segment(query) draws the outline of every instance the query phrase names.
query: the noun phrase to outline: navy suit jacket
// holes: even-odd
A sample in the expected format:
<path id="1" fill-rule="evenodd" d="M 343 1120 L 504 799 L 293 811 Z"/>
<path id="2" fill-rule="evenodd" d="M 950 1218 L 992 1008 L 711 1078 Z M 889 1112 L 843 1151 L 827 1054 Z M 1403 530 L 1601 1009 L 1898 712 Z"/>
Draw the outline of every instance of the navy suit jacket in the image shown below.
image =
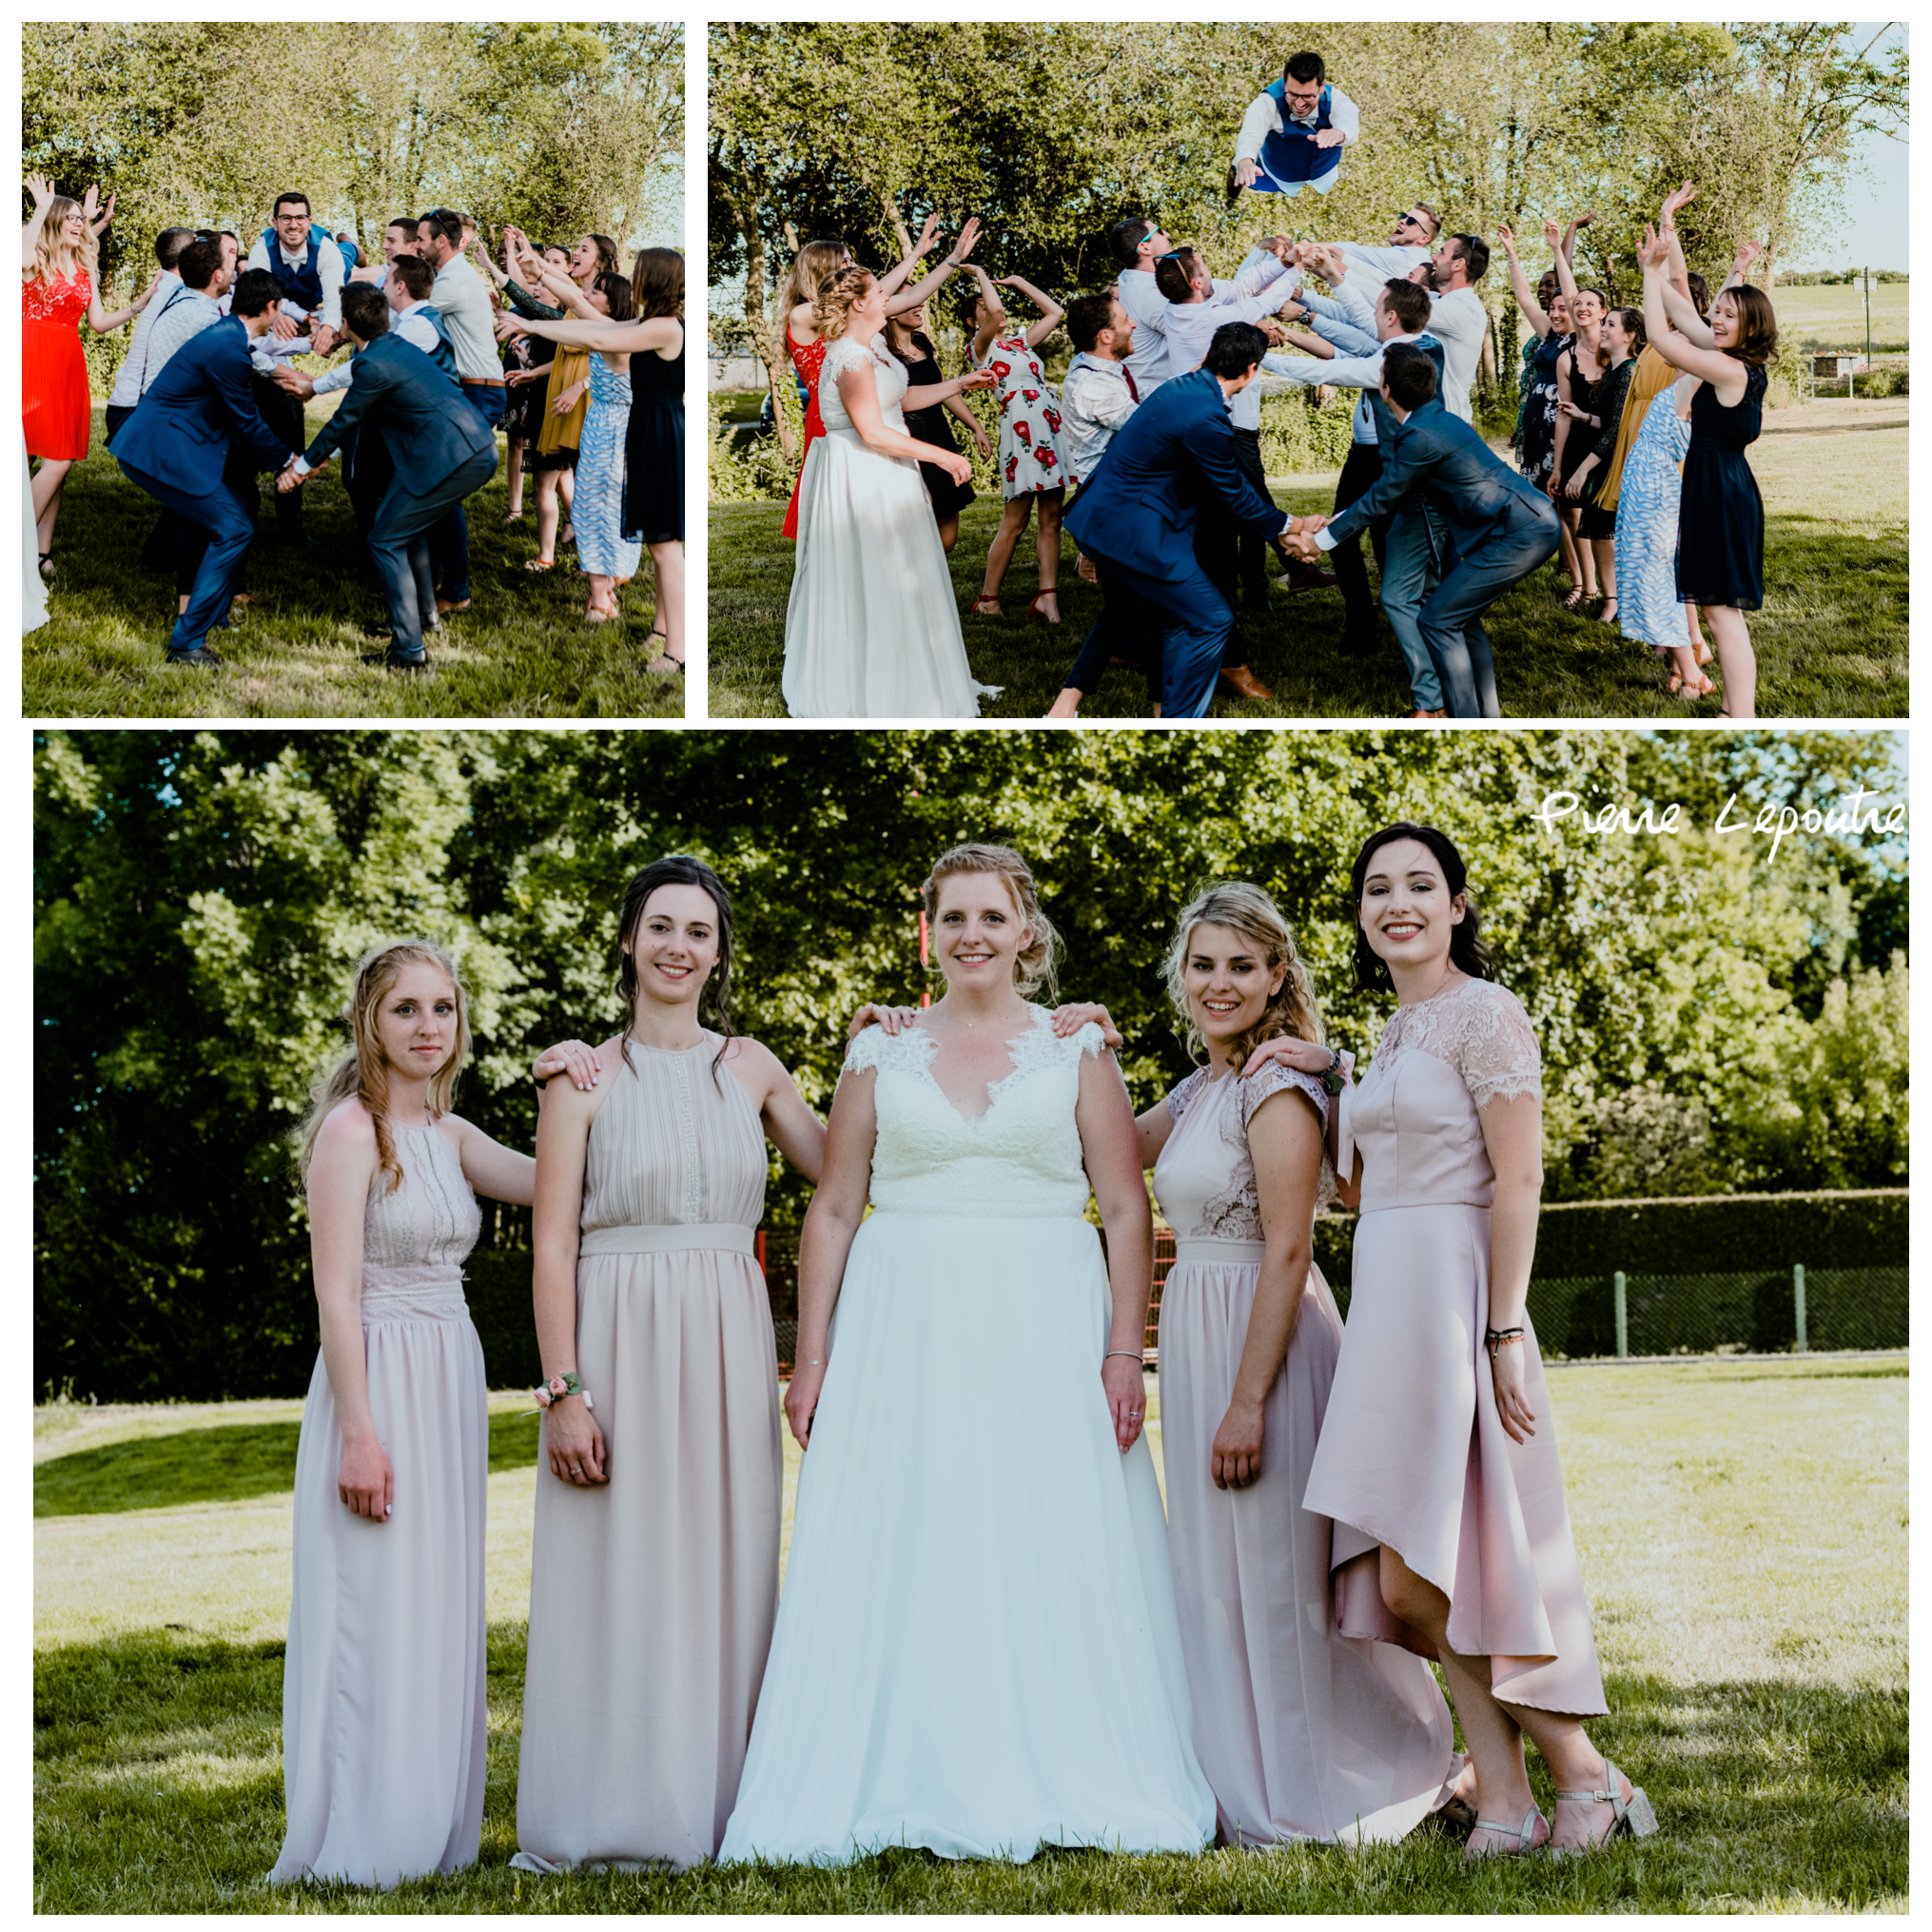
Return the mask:
<path id="1" fill-rule="evenodd" d="M 1454 533 L 1458 552 L 1466 557 L 1512 513 L 1524 509 L 1553 519 L 1555 513 L 1547 497 L 1496 457 L 1473 427 L 1448 412 L 1438 396 L 1413 411 L 1382 449 L 1382 473 L 1376 484 L 1326 526 L 1337 544 L 1365 530 L 1373 518 L 1392 513 L 1407 499 L 1418 498 Z"/>
<path id="2" fill-rule="evenodd" d="M 1113 439 L 1093 476 L 1083 484 L 1064 525 L 1084 551 L 1164 580 L 1184 581 L 1198 569 L 1192 540 L 1204 495 L 1218 498 L 1239 526 L 1273 538 L 1286 527 L 1287 517 L 1238 465 L 1234 430 L 1218 380 L 1205 367 L 1162 384 L 1141 402 Z"/>
<path id="3" fill-rule="evenodd" d="M 263 420 L 254 396 L 248 338 L 241 320 L 227 316 L 191 338 L 170 357 L 115 439 L 111 454 L 123 463 L 191 498 L 210 497 L 221 486 L 232 441 L 252 459 L 248 467 L 280 470 L 292 453 L 286 442 Z"/>
<path id="4" fill-rule="evenodd" d="M 427 496 L 475 456 L 486 450 L 495 460 L 496 432 L 464 396 L 459 383 L 443 374 L 431 357 L 400 338 L 384 333 L 356 353 L 355 375 L 342 402 L 305 453 L 311 466 L 321 464 L 353 431 L 380 427 L 392 458 L 398 485 L 405 495 Z"/>

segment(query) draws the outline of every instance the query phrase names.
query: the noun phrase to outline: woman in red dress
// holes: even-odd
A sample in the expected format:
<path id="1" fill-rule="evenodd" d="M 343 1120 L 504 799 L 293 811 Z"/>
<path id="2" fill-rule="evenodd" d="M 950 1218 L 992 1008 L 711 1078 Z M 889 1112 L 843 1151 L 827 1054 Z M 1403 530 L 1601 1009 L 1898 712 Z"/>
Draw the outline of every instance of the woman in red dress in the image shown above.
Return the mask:
<path id="1" fill-rule="evenodd" d="M 818 400 L 818 380 L 827 346 L 818 335 L 812 309 L 824 282 L 854 259 L 843 241 L 821 240 L 807 244 L 797 256 L 779 305 L 786 318 L 785 347 L 806 391 L 805 436 L 799 469 L 781 533 L 787 540 L 796 541 L 799 490 L 811 443 L 826 434 Z M 889 296 L 888 316 L 909 310 L 929 298 L 968 255 L 978 233 L 977 218 L 968 219 L 954 250 L 911 292 L 902 287 L 914 263 L 934 246 L 940 223 L 929 216 L 917 244 L 897 266 L 877 278 Z"/>
<path id="2" fill-rule="evenodd" d="M 91 400 L 78 325 L 84 317 L 97 333 L 107 333 L 130 322 L 154 290 L 152 282 L 137 302 L 109 314 L 102 309 L 94 285 L 98 233 L 112 217 L 112 200 L 96 224 L 97 189 L 89 186 L 84 205 L 56 194 L 49 180 L 38 175 L 28 178 L 35 211 L 23 232 L 23 415 L 27 453 L 42 459 L 31 485 L 41 576 L 51 578 L 50 550 L 67 472 L 88 448 Z"/>

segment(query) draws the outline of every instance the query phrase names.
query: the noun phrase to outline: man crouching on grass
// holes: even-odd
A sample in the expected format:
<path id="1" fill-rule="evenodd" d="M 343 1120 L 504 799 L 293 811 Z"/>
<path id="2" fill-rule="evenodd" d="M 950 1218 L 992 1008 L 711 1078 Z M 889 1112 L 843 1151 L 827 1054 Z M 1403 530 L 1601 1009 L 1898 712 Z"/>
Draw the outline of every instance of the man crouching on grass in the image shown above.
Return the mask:
<path id="1" fill-rule="evenodd" d="M 458 385 L 423 350 L 389 332 L 390 306 L 378 289 L 359 283 L 342 292 L 342 314 L 356 350 L 348 397 L 303 455 L 296 457 L 277 480 L 280 492 L 297 488 L 356 429 L 365 437 L 379 427 L 394 462 L 395 476 L 377 510 L 368 543 L 389 604 L 391 640 L 384 661 L 392 671 L 426 670 L 425 630 L 438 627 L 435 582 L 429 540 L 431 531 L 495 474 L 498 459 L 494 429 Z"/>

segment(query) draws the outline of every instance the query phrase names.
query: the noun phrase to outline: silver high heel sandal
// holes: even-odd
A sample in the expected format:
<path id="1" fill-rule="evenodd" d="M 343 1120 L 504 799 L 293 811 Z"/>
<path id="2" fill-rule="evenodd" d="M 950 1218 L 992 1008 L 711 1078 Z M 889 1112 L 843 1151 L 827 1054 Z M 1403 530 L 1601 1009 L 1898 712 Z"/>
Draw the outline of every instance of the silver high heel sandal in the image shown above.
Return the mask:
<path id="1" fill-rule="evenodd" d="M 1604 1783 L 1608 1788 L 1597 1790 L 1556 1790 L 1553 1796 L 1558 1800 L 1585 1800 L 1612 1805 L 1612 1823 L 1603 1838 L 1587 1847 L 1551 1847 L 1553 1855 L 1560 1857 L 1581 1855 L 1625 1833 L 1639 1840 L 1658 1833 L 1660 1827 L 1655 1812 L 1643 1788 L 1632 1786 L 1630 1798 L 1627 1801 L 1621 1795 L 1622 1773 L 1606 1756 L 1604 1760 Z"/>
<path id="2" fill-rule="evenodd" d="M 1514 1851 L 1503 1853 L 1467 1849 L 1464 1862 L 1472 1862 L 1484 1857 L 1501 1855 L 1515 1857 L 1540 1855 L 1548 1849 L 1548 1839 L 1541 1844 L 1534 1843 L 1534 1833 L 1538 1823 L 1548 1827 L 1548 1823 L 1533 1804 L 1519 1825 L 1501 1824 L 1477 1818 L 1471 1831 L 1486 1830 L 1517 1840 Z"/>

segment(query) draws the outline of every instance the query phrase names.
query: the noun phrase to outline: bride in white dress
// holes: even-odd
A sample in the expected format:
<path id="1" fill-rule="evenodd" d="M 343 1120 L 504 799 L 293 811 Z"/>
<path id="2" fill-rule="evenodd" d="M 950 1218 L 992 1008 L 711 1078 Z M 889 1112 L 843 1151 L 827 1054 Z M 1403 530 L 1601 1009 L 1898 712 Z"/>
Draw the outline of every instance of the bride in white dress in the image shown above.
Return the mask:
<path id="1" fill-rule="evenodd" d="M 786 1582 L 741 1787 L 718 1857 L 841 1863 L 901 1843 L 954 1857 L 1031 1858 L 1044 1844 L 1195 1853 L 1215 1836 L 1216 1804 L 1197 1763 L 1161 1498 L 1142 1426 L 1151 1231 L 1130 1103 L 1095 1026 L 1062 1041 L 1025 994 L 1047 980 L 1052 938 L 1024 861 L 1005 848 L 967 845 L 945 855 L 924 888 L 946 994 L 896 1038 L 871 1027 L 852 1043 L 829 1125 L 825 1170 L 801 1239 L 799 1356 L 785 1409 L 805 1454 Z M 1083 1214 L 1090 1181 L 1107 1231 L 1106 1257 Z"/>
<path id="2" fill-rule="evenodd" d="M 980 695 L 998 693 L 971 678 L 945 550 L 918 463 L 933 462 L 963 482 L 971 473 L 968 459 L 908 436 L 902 412 L 908 383 L 905 367 L 878 340 L 888 297 L 870 272 L 854 265 L 828 280 L 813 306 L 817 330 L 829 343 L 819 375 L 819 400 L 827 434 L 810 444 L 800 483 L 797 558 L 787 615 L 782 691 L 793 718 L 975 718 Z M 918 391 L 922 402 L 941 401 L 976 381 L 968 377 Z"/>

